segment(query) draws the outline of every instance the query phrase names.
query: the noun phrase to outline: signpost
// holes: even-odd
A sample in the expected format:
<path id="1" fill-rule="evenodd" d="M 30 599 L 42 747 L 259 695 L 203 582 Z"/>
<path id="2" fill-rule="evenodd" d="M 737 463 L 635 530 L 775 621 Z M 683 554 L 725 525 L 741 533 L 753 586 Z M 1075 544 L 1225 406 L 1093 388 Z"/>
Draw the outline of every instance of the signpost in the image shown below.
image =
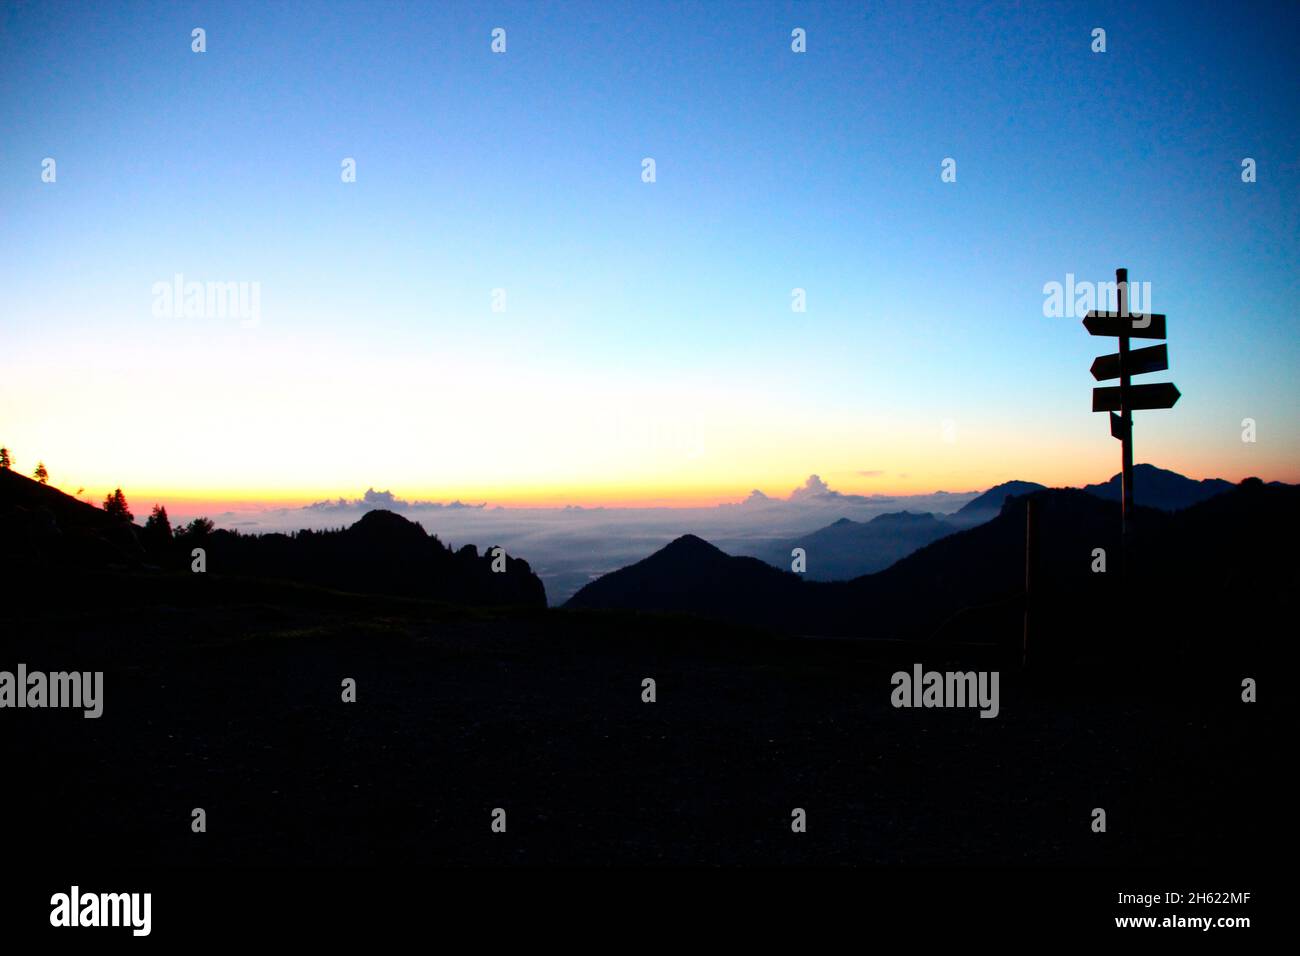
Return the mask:
<path id="1" fill-rule="evenodd" d="M 1161 383 L 1157 384 L 1129 385 L 1127 407 L 1133 410 L 1170 408 L 1179 399 L 1180 393 L 1172 383 Z M 1093 411 L 1121 411 L 1125 406 L 1122 387 L 1093 388 Z"/>
<path id="2" fill-rule="evenodd" d="M 1171 408 L 1181 395 L 1172 383 L 1132 385 L 1132 375 L 1165 370 L 1169 367 L 1166 345 L 1130 350 L 1130 338 L 1166 339 L 1166 317 L 1162 314 L 1129 314 L 1127 269 L 1116 269 L 1118 308 L 1116 312 L 1090 311 L 1082 322 L 1091 335 L 1113 336 L 1118 338 L 1119 352 L 1098 357 L 1092 364 L 1091 373 L 1098 382 L 1119 378 L 1119 386 L 1093 388 L 1093 412 L 1109 412 L 1111 434 L 1122 443 L 1121 496 L 1122 542 L 1125 572 L 1130 574 L 1133 516 L 1133 471 L 1132 414 L 1133 410 Z"/>
<path id="3" fill-rule="evenodd" d="M 1129 375 L 1168 370 L 1167 348 L 1164 344 L 1129 352 Z M 1105 355 L 1097 358 L 1093 363 L 1090 370 L 1095 380 L 1103 381 L 1120 377 L 1121 372 L 1117 355 Z"/>
<path id="4" fill-rule="evenodd" d="M 1166 315 L 1160 314 L 1133 314 L 1125 316 L 1121 308 L 1121 312 L 1106 312 L 1090 311 L 1084 319 L 1085 328 L 1093 335 L 1107 335 L 1159 339 L 1165 338 Z M 1119 293 L 1122 303 L 1127 299 L 1127 280 L 1123 280 Z M 1126 270 L 1118 269 L 1117 274 L 1126 274 Z"/>

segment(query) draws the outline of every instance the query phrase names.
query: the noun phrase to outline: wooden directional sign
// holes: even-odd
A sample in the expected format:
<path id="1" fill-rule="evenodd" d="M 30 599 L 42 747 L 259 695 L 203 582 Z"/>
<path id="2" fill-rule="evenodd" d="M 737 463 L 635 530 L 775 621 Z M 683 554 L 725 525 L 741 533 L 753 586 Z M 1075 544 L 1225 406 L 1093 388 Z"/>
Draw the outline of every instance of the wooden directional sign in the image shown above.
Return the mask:
<path id="1" fill-rule="evenodd" d="M 1131 430 L 1127 421 L 1124 417 L 1116 414 L 1113 412 L 1109 415 L 1111 432 L 1111 436 L 1122 441 L 1131 436 Z"/>
<path id="2" fill-rule="evenodd" d="M 1131 375 L 1167 370 L 1168 366 L 1167 346 L 1161 345 L 1130 351 L 1123 368 Z M 1118 352 L 1098 357 L 1091 366 L 1091 373 L 1097 381 L 1119 378 L 1122 374 L 1120 356 Z"/>
<path id="3" fill-rule="evenodd" d="M 1162 314 L 1126 314 L 1119 312 L 1089 311 L 1083 321 L 1084 326 L 1092 335 L 1125 336 L 1139 338 L 1166 339 L 1166 316 Z"/>
<path id="4" fill-rule="evenodd" d="M 1166 339 L 1166 317 L 1162 314 L 1130 313 L 1129 306 L 1127 269 L 1119 267 L 1116 271 L 1116 311 L 1089 311 L 1082 322 L 1091 335 L 1118 337 L 1118 353 L 1099 356 L 1089 369 L 1095 380 L 1120 379 L 1117 387 L 1097 387 L 1093 389 L 1093 412 L 1108 412 L 1111 436 L 1121 441 L 1121 526 L 1124 575 L 1133 575 L 1133 554 L 1132 539 L 1134 504 L 1133 477 L 1133 414 L 1134 410 L 1171 408 L 1181 396 L 1172 383 L 1134 385 L 1132 376 L 1168 369 L 1166 345 L 1137 349 L 1130 348 L 1130 339 Z"/>
<path id="5" fill-rule="evenodd" d="M 1162 409 L 1172 407 L 1180 397 L 1180 393 L 1172 383 L 1132 385 L 1128 388 L 1128 406 L 1126 411 L 1146 409 Z M 1122 407 L 1121 397 L 1122 387 L 1098 387 L 1093 389 L 1093 412 L 1110 411 L 1120 411 Z"/>

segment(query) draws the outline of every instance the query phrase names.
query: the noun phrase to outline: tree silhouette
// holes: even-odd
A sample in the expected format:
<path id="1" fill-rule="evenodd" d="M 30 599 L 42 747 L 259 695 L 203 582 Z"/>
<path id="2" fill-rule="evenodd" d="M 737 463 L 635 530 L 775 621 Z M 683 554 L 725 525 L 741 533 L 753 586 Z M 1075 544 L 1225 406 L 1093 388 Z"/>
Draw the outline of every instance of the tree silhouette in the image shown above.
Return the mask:
<path id="1" fill-rule="evenodd" d="M 117 488 L 114 492 L 106 496 L 103 507 L 108 514 L 129 521 L 133 521 L 133 516 L 129 509 L 126 499 L 121 489 Z"/>
<path id="2" fill-rule="evenodd" d="M 42 484 L 47 484 L 49 477 L 48 472 L 43 462 L 39 462 L 33 474 L 35 479 Z"/>
<path id="3" fill-rule="evenodd" d="M 149 517 L 146 521 L 144 526 L 146 530 L 150 530 L 160 527 L 166 531 L 166 535 L 170 538 L 171 532 L 168 517 L 165 506 L 155 504 Z"/>
<path id="4" fill-rule="evenodd" d="M 209 543 L 209 537 L 213 534 L 215 527 L 211 520 L 203 517 L 194 518 L 188 525 L 177 525 L 173 530 L 173 540 L 177 549 L 188 557 L 189 550 L 197 546 L 207 547 Z"/>
<path id="5" fill-rule="evenodd" d="M 203 538 L 211 535 L 214 529 L 214 523 L 209 519 L 205 517 L 199 517 L 192 520 L 186 529 L 186 533 L 191 536 L 198 538 Z"/>
<path id="6" fill-rule="evenodd" d="M 172 532 L 165 507 L 155 504 L 150 515 L 146 520 L 142 537 L 147 549 L 159 555 L 165 554 L 172 542 Z"/>
<path id="7" fill-rule="evenodd" d="M 7 470 L 11 468 L 11 460 L 9 450 L 3 447 L 0 447 L 0 469 Z"/>

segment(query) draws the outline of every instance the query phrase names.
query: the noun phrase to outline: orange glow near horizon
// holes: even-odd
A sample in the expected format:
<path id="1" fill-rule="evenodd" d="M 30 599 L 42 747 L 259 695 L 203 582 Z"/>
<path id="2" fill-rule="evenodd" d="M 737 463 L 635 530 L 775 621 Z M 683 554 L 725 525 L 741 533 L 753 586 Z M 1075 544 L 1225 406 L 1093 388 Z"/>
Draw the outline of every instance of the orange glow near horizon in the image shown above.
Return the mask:
<path id="1" fill-rule="evenodd" d="M 656 487 L 630 482 L 608 487 L 488 486 L 479 494 L 396 486 L 367 486 L 409 502 L 424 501 L 446 504 L 453 502 L 491 507 L 544 509 L 571 506 L 593 508 L 698 508 L 740 503 L 756 488 L 772 499 L 788 499 L 793 490 L 803 485 L 806 475 L 802 479 L 786 477 L 748 485 L 725 483 L 701 487 Z M 234 488 L 173 489 L 143 485 L 132 489 L 128 483 L 121 486 L 140 521 L 157 503 L 179 514 L 217 514 L 228 511 L 253 511 L 301 508 L 319 501 L 359 500 L 367 488 L 328 489 L 288 492 L 278 489 L 262 491 Z M 964 482 L 953 472 L 949 481 L 885 475 L 868 478 L 829 472 L 819 474 L 832 490 L 847 495 L 898 497 L 946 492 L 954 494 L 981 492 L 994 485 L 1013 479 L 1035 481 L 1051 487 L 1076 487 L 1105 480 L 1118 470 L 1118 461 L 1108 472 L 1104 466 L 1079 475 L 1076 469 L 1061 469 L 1055 474 L 1011 471 L 992 475 L 981 469 L 972 469 Z M 58 481 L 56 474 L 50 484 L 71 495 L 80 487 L 80 498 L 98 506 L 117 485 L 81 485 Z M 1194 479 L 1217 477 L 1236 482 L 1254 473 L 1229 474 L 1161 464 Z M 1279 480 L 1295 483 L 1297 476 L 1282 476 Z"/>
<path id="2" fill-rule="evenodd" d="M 957 401 L 837 402 L 782 392 L 747 372 L 649 385 L 620 380 L 612 372 L 537 368 L 517 356 L 406 358 L 342 355 L 337 351 L 303 354 L 287 372 L 277 351 L 197 339 L 189 345 L 203 360 L 202 374 L 176 364 L 161 345 L 97 352 L 70 343 L 60 365 L 50 368 L 16 354 L 15 371 L 0 384 L 4 434 L 16 470 L 28 475 L 42 459 L 54 486 L 97 504 L 119 485 L 138 517 L 158 503 L 183 513 L 299 507 L 322 500 L 359 499 L 369 487 L 405 499 L 515 507 L 696 507 L 743 501 L 753 489 L 782 500 L 814 474 L 842 494 L 889 496 L 977 492 L 1013 478 L 1069 487 L 1107 480 L 1119 469 L 1119 447 L 1088 408 L 1086 387 L 1066 409 L 964 408 Z M 1196 478 L 1300 480 L 1300 458 L 1286 434 L 1266 443 L 1244 444 L 1234 423 L 1194 433 L 1172 416 L 1144 421 L 1137 459 Z M 1188 422 L 1217 416 L 1211 398 L 1191 395 L 1178 408 Z"/>
<path id="3" fill-rule="evenodd" d="M 355 460 L 340 463 L 334 480 L 326 484 L 318 476 L 334 469 L 319 451 L 298 446 L 291 455 L 266 444 L 265 451 L 233 459 L 204 456 L 205 447 L 191 446 L 197 463 L 175 442 L 160 457 L 156 449 L 129 441 L 92 446 L 88 455 L 74 455 L 75 435 L 45 444 L 44 460 L 53 486 L 97 505 L 115 488 L 121 486 L 138 518 L 157 504 L 188 514 L 298 508 L 323 500 L 359 499 L 369 487 L 407 501 L 458 502 L 511 508 L 614 507 L 704 507 L 743 501 L 755 488 L 773 499 L 785 499 L 815 473 L 833 490 L 848 495 L 900 496 L 976 492 L 1015 478 L 1055 486 L 1077 486 L 1107 480 L 1119 470 L 1118 446 L 1105 435 L 1081 450 L 1062 439 L 1055 443 L 1031 443 L 1012 435 L 972 434 L 948 445 L 905 425 L 891 430 L 862 428 L 863 438 L 836 424 L 801 431 L 782 422 L 787 441 L 773 452 L 760 440 L 738 428 L 699 449 L 631 450 L 626 461 L 591 463 L 587 473 L 554 467 L 554 458 L 512 478 L 485 481 L 467 468 L 437 484 L 415 481 L 391 482 L 370 476 L 426 470 L 420 460 L 384 460 L 377 445 L 374 469 Z M 1300 480 L 1300 471 L 1290 461 L 1256 457 L 1229 463 L 1214 451 L 1188 448 L 1152 435 L 1140 459 L 1197 479 L 1216 477 L 1235 482 L 1249 476 L 1289 482 Z M 34 431 L 9 444 L 16 470 L 29 476 L 37 461 L 26 450 L 36 444 Z M 284 474 L 278 481 L 253 484 L 247 477 L 260 468 Z M 814 465 L 796 469 L 770 461 L 774 453 Z M 851 448 L 859 444 L 876 447 L 869 456 L 835 447 L 837 440 Z M 903 466 L 870 470 L 852 467 L 860 462 L 878 465 L 893 460 Z M 584 450 L 572 442 L 565 453 L 575 457 Z M 607 466 L 608 476 L 591 474 L 599 463 Z M 487 461 L 484 471 L 500 469 L 500 461 Z M 634 466 L 644 477 L 626 474 Z"/>

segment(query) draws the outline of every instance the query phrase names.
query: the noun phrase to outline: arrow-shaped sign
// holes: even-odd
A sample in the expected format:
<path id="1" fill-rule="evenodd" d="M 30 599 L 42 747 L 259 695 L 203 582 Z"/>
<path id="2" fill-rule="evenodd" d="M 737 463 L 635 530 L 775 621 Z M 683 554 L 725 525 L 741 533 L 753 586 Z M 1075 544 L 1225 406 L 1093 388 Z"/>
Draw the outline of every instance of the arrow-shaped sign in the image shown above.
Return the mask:
<path id="1" fill-rule="evenodd" d="M 1166 316 L 1162 314 L 1138 314 L 1134 313 L 1126 315 L 1116 312 L 1089 311 L 1083 321 L 1084 326 L 1092 335 L 1125 336 L 1143 338 L 1166 339 Z"/>
<path id="2" fill-rule="evenodd" d="M 1164 370 L 1168 369 L 1167 346 L 1163 345 L 1134 350 L 1128 353 L 1127 369 L 1130 375 L 1135 375 Z M 1091 373 L 1095 379 L 1099 381 L 1117 378 L 1121 376 L 1120 357 L 1118 352 L 1098 357 L 1091 366 Z"/>
<path id="3" fill-rule="evenodd" d="M 1112 437 L 1123 441 L 1128 435 L 1130 431 L 1127 422 L 1125 418 L 1112 412 L 1109 417 L 1111 433 Z"/>
<path id="4" fill-rule="evenodd" d="M 1171 383 L 1133 385 L 1128 388 L 1129 410 L 1154 409 L 1171 408 L 1181 396 L 1176 387 Z M 1121 410 L 1121 387 L 1095 387 L 1093 391 L 1093 412 Z"/>

